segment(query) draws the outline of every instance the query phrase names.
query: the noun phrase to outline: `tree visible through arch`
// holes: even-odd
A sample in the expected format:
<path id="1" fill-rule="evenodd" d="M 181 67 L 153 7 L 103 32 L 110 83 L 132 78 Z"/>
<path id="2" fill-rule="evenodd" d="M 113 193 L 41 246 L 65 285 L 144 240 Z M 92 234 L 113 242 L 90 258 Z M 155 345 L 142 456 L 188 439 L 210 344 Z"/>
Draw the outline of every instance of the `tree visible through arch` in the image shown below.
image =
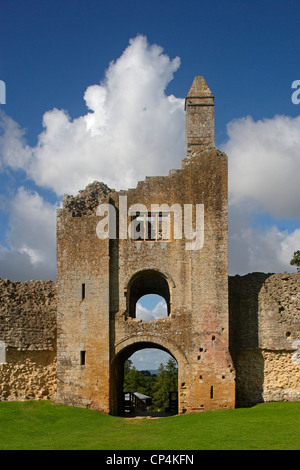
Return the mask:
<path id="1" fill-rule="evenodd" d="M 123 393 L 133 393 L 137 392 L 146 396 L 151 397 L 151 411 L 166 411 L 171 412 L 170 401 L 170 393 L 177 395 L 178 385 L 178 368 L 177 361 L 170 355 L 166 364 L 162 363 L 161 362 L 157 370 L 138 370 L 134 365 L 130 357 L 125 361 L 124 368 L 124 376 Z"/>
<path id="2" fill-rule="evenodd" d="M 146 394 L 145 382 L 141 381 L 140 371 L 135 368 L 127 366 L 133 363 L 128 362 L 135 353 L 141 352 L 146 349 L 159 350 L 163 351 L 168 354 L 168 360 L 164 362 L 163 366 L 156 366 L 156 375 L 158 372 L 161 376 L 151 382 L 153 387 L 150 391 L 148 388 L 148 394 L 151 391 L 155 398 L 154 403 L 157 409 L 159 404 L 164 411 L 168 405 L 168 396 L 169 392 L 173 392 L 172 396 L 176 398 L 175 409 L 173 402 L 172 414 L 177 414 L 178 410 L 178 372 L 179 364 L 177 358 L 165 347 L 159 344 L 145 341 L 134 342 L 123 349 L 116 355 L 112 363 L 112 377 L 114 377 L 111 397 L 113 414 L 120 415 L 124 415 L 124 391 L 132 393 L 137 392 Z M 163 380 L 167 381 L 168 385 L 164 393 L 160 390 Z M 169 377 L 172 371 L 172 376 L 175 381 L 171 387 Z M 126 375 L 129 371 L 131 368 L 131 376 L 129 381 Z M 164 375 L 168 367 L 167 376 Z M 131 385 L 130 390 L 128 387 L 130 381 Z M 150 374 L 155 371 L 149 370 Z M 133 388 L 138 389 L 133 391 Z M 140 386 L 145 388 L 138 388 Z M 149 375 L 146 371 L 148 377 Z"/>

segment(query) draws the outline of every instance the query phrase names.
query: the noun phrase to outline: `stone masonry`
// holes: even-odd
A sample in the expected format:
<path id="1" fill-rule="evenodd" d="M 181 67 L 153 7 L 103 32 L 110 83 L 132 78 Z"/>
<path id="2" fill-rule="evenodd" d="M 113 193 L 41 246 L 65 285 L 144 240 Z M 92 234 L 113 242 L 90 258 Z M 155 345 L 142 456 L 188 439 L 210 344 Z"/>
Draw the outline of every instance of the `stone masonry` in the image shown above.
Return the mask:
<path id="1" fill-rule="evenodd" d="M 0 279 L 0 400 L 53 399 L 60 403 L 87 407 L 111 414 L 121 414 L 124 361 L 138 350 L 151 347 L 169 352 L 178 362 L 178 413 L 184 413 L 252 405 L 264 401 L 299 400 L 300 386 L 300 274 L 269 274 L 255 273 L 227 278 L 227 156 L 214 147 L 214 98 L 203 77 L 195 77 L 186 99 L 186 154 L 181 169 L 171 170 L 166 177 L 148 177 L 134 188 L 118 192 L 99 182 L 91 184 L 76 196 L 65 196 L 62 207 L 57 214 L 57 282 L 37 282 L 15 283 Z M 143 321 L 136 318 L 136 305 L 141 296 L 152 293 L 162 296 L 167 304 L 168 316 L 154 321 Z"/>
<path id="2" fill-rule="evenodd" d="M 93 204 L 82 204 L 83 193 L 73 198 L 65 198 L 64 205 L 58 212 L 57 220 L 58 354 L 57 370 L 58 378 L 58 400 L 64 403 L 74 403 L 114 414 L 120 413 L 122 408 L 122 386 L 124 361 L 134 352 L 145 347 L 156 347 L 170 352 L 179 364 L 179 413 L 235 407 L 235 373 L 228 345 L 227 208 L 227 156 L 214 148 L 214 126 L 213 97 L 203 77 L 196 77 L 186 100 L 186 127 L 187 153 L 180 170 L 171 170 L 167 177 L 148 177 L 135 188 L 118 192 L 111 190 L 99 183 L 86 191 L 95 191 L 93 198 L 86 197 Z M 135 319 L 135 305 L 139 298 L 148 293 L 161 295 L 167 301 L 169 316 L 149 323 Z M 100 239 L 96 231 L 105 220 L 105 212 L 97 212 L 96 207 L 101 204 L 103 210 L 110 205 L 110 221 L 116 222 L 118 229 Z M 135 225 L 140 227 L 139 240 L 132 239 L 127 229 Z M 187 235 L 185 222 L 188 214 L 191 218 L 191 232 L 199 231 L 194 237 Z M 166 237 L 162 236 L 162 220 L 170 221 L 170 231 Z M 146 234 L 148 228 L 154 233 Z"/>
<path id="3" fill-rule="evenodd" d="M 300 362 L 299 357 L 300 341 L 300 274 L 273 274 L 253 273 L 245 276 L 229 276 L 229 328 L 230 350 L 236 372 L 236 406 L 252 406 L 261 402 L 289 400 L 300 400 Z M 56 325 L 57 295 L 56 282 L 32 282 L 18 283 L 0 280 L 0 400 L 49 399 L 56 400 Z"/>
<path id="4" fill-rule="evenodd" d="M 47 399 L 56 399 L 56 315 L 57 307 L 56 282 L 32 282 L 12 282 L 0 279 L 0 400 Z"/>
<path id="5" fill-rule="evenodd" d="M 230 340 L 230 349 L 236 369 L 237 376 L 236 383 L 237 406 L 249 406 L 262 402 L 288 400 L 300 400 L 300 357 L 297 352 L 300 348 L 300 274 L 273 274 L 253 273 L 246 276 L 229 277 Z"/>

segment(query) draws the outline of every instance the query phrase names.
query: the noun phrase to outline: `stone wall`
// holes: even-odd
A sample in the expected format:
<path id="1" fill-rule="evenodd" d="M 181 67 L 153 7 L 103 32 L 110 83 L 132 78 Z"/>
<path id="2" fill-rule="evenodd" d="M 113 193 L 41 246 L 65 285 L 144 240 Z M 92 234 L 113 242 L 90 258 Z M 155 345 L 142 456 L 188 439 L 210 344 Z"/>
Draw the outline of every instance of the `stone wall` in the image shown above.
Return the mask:
<path id="1" fill-rule="evenodd" d="M 250 406 L 260 402 L 287 400 L 300 400 L 300 366 L 297 351 L 300 345 L 300 318 L 300 274 L 273 274 L 254 273 L 244 276 L 229 277 L 230 349 L 236 371 L 236 406 Z M 18 283 L 0 279 L 0 346 L 5 345 L 5 363 L 0 363 L 0 400 L 12 400 L 56 398 L 56 311 L 57 305 L 56 282 L 30 282 Z"/>
<path id="2" fill-rule="evenodd" d="M 300 347 L 300 274 L 273 274 L 253 273 L 245 276 L 235 276 L 229 278 L 230 342 L 230 348 L 236 371 L 236 400 L 237 406 L 250 406 L 260 402 L 287 400 L 300 400 L 300 362 L 297 351 Z"/>
<path id="3" fill-rule="evenodd" d="M 0 345 L 1 349 L 0 370 L 0 400 L 49 399 L 54 399 L 56 395 L 56 315 L 57 303 L 55 282 L 34 281 L 24 282 L 12 282 L 0 279 Z"/>
<path id="4" fill-rule="evenodd" d="M 57 212 L 57 282 L 58 292 L 57 323 L 58 327 L 57 350 L 58 399 L 63 403 L 74 403 L 114 414 L 123 412 L 122 378 L 124 362 L 133 352 L 148 347 L 159 348 L 170 352 L 178 362 L 179 384 L 178 413 L 201 410 L 235 407 L 235 375 L 228 347 L 228 259 L 227 222 L 228 192 L 226 155 L 214 148 L 214 108 L 213 97 L 203 77 L 196 77 L 186 100 L 187 131 L 187 151 L 181 169 L 171 170 L 167 176 L 147 177 L 134 188 L 117 192 L 100 183 L 95 182 L 77 195 L 65 197 L 63 205 Z M 160 294 L 168 304 L 168 317 L 151 322 L 136 321 L 134 307 L 137 301 L 145 294 Z M 110 234 L 102 229 L 108 225 Z M 108 205 L 111 218 L 107 217 Z"/>
<path id="5" fill-rule="evenodd" d="M 186 412 L 234 406 L 234 371 L 228 348 L 227 207 L 227 156 L 215 149 L 208 149 L 198 152 L 194 149 L 181 170 L 173 171 L 166 177 L 148 177 L 134 188 L 119 193 L 95 183 L 75 197 L 65 197 L 63 207 L 58 211 L 57 236 L 58 312 L 58 398 L 63 403 L 75 403 L 115 414 L 121 413 L 122 405 L 122 371 L 124 361 L 132 352 L 145 347 L 157 347 L 171 352 L 179 364 L 179 412 Z M 126 230 L 132 223 L 129 209 L 137 204 L 143 205 L 146 221 L 153 205 L 167 206 L 170 219 L 174 217 L 170 208 L 180 204 L 182 225 L 185 205 L 205 207 L 205 242 L 201 249 L 189 250 L 186 238 L 174 238 L 174 223 L 167 239 L 158 238 L 134 240 L 128 236 L 109 240 L 97 237 L 97 227 L 101 220 L 95 212 L 98 203 L 109 203 L 114 207 L 120 224 L 125 222 Z M 167 301 L 169 313 L 167 318 L 151 322 L 135 321 L 133 304 L 141 297 L 150 293 L 161 295 Z M 85 363 L 80 359 L 83 352 Z M 167 211 L 161 208 L 156 213 Z"/>
<path id="6" fill-rule="evenodd" d="M 107 413 L 118 414 L 123 408 L 122 385 L 124 362 L 135 351 L 148 347 L 157 347 L 172 354 L 177 361 L 179 374 L 178 413 L 234 407 L 236 403 L 244 406 L 262 401 L 299 398 L 299 364 L 295 355 L 299 339 L 299 275 L 270 275 L 254 273 L 248 276 L 229 278 L 229 315 L 228 306 L 228 227 L 227 220 L 228 198 L 228 158 L 214 147 L 214 98 L 203 77 L 195 77 L 185 101 L 186 119 L 186 149 L 181 169 L 171 170 L 168 176 L 148 177 L 134 188 L 118 192 L 97 181 L 75 196 L 64 196 L 63 207 L 57 210 L 57 283 L 34 282 L 20 283 L 1 281 L 0 288 L 0 399 L 56 397 L 58 402 L 90 407 Z M 168 318 L 145 323 L 135 318 L 135 304 L 145 294 L 160 294 L 168 303 Z M 103 230 L 109 224 L 109 232 Z M 134 227 L 138 229 L 133 238 Z"/>

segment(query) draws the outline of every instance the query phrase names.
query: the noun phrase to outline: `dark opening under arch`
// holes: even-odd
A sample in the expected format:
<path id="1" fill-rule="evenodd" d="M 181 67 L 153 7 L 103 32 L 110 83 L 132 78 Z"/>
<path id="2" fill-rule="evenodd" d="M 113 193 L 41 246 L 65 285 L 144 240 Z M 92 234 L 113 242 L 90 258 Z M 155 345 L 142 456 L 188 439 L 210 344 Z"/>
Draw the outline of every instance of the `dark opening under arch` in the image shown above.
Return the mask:
<path id="1" fill-rule="evenodd" d="M 168 316 L 171 312 L 171 297 L 169 283 L 167 279 L 161 272 L 154 270 L 145 270 L 135 274 L 130 281 L 128 285 L 127 292 L 127 311 L 129 316 L 133 318 L 135 317 L 136 305 L 139 299 L 144 296 L 150 294 L 155 294 L 163 297 L 166 302 L 167 306 Z"/>

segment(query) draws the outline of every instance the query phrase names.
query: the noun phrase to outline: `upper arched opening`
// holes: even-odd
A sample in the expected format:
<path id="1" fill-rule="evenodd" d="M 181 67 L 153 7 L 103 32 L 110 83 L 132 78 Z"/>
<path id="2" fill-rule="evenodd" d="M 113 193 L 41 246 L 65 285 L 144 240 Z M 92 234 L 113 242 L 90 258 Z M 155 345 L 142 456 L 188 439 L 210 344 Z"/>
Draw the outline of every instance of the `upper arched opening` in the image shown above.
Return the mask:
<path id="1" fill-rule="evenodd" d="M 165 300 L 167 309 L 167 314 L 170 315 L 171 311 L 171 297 L 169 283 L 165 275 L 158 271 L 154 270 L 146 270 L 135 274 L 129 282 L 127 290 L 127 309 L 129 317 L 136 318 L 136 306 L 138 301 L 143 297 L 147 295 L 153 294 L 161 297 Z"/>

